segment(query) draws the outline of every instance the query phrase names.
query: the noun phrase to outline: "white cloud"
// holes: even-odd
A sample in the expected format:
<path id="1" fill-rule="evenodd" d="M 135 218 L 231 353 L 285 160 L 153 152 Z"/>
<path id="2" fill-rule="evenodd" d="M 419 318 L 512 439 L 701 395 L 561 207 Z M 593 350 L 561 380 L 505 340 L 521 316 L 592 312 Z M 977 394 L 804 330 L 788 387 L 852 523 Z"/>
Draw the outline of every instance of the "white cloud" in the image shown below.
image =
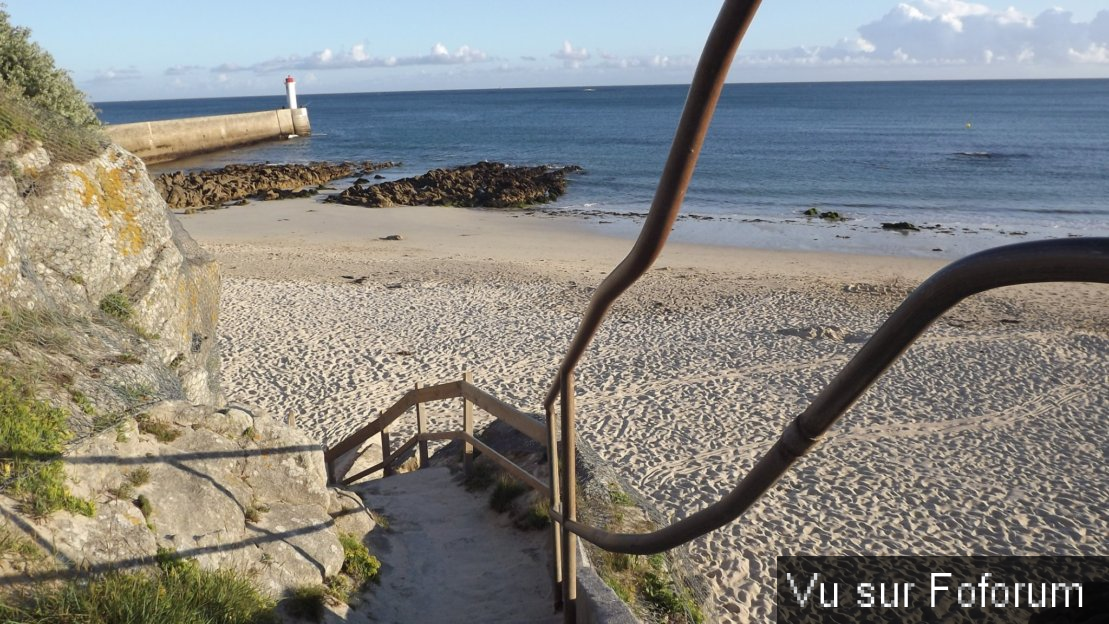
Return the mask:
<path id="1" fill-rule="evenodd" d="M 92 83 L 101 84 L 133 80 L 141 78 L 142 74 L 135 66 L 121 69 L 112 68 L 97 71 L 91 81 Z"/>
<path id="2" fill-rule="evenodd" d="M 257 73 L 294 70 L 323 70 L 380 67 L 431 65 L 447 65 L 477 63 L 489 60 L 488 56 L 483 52 L 465 44 L 452 53 L 443 43 L 437 42 L 427 55 L 374 57 L 367 52 L 364 43 L 356 44 L 346 51 L 337 52 L 329 48 L 307 55 L 296 55 L 275 58 L 246 66 L 228 63 L 212 68 L 213 72 L 220 73 L 250 71 Z"/>
<path id="3" fill-rule="evenodd" d="M 881 65 L 967 65 L 1108 64 L 1104 51 L 1109 44 L 1109 10 L 1100 11 L 1091 22 L 1075 22 L 1072 13 L 1059 9 L 1050 9 L 1034 17 L 1026 15 L 1011 7 L 998 11 L 984 4 L 959 0 L 909 0 L 900 3 L 879 19 L 858 27 L 858 37 L 844 39 L 835 45 L 806 47 L 741 54 L 738 63 L 759 66 Z"/>
<path id="4" fill-rule="evenodd" d="M 165 70 L 163 75 L 170 76 L 181 76 L 204 69 L 202 66 L 194 65 L 176 65 Z"/>
<path id="5" fill-rule="evenodd" d="M 552 57 L 562 60 L 568 66 L 576 68 L 581 66 L 581 64 L 591 58 L 588 52 L 585 48 L 574 48 L 570 41 L 567 40 L 563 42 L 561 49 L 551 54 Z"/>

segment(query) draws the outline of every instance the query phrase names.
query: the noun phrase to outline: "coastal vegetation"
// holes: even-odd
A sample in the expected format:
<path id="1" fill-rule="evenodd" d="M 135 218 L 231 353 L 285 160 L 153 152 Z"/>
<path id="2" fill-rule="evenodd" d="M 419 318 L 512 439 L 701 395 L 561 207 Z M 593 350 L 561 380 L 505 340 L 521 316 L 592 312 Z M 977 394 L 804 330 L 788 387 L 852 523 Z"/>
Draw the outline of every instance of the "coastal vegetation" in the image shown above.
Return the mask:
<path id="1" fill-rule="evenodd" d="M 90 127 L 99 126 L 99 122 L 93 109 L 82 92 L 77 88 L 66 71 L 55 66 L 53 57 L 30 39 L 30 29 L 11 24 L 9 15 L 0 9 L 0 90 L 10 97 L 23 98 L 35 105 L 60 116 L 79 127 Z"/>
<path id="2" fill-rule="evenodd" d="M 67 425 L 67 413 L 37 398 L 25 383 L 9 377 L 0 376 L 0 485 L 0 490 L 22 503 L 25 512 L 34 517 L 42 517 L 61 509 L 88 516 L 93 516 L 95 504 L 71 495 L 66 487 L 61 457 L 64 443 L 72 436 Z"/>
<path id="3" fill-rule="evenodd" d="M 229 624 L 257 624 L 277 622 L 273 601 L 259 592 L 245 575 L 236 572 L 203 570 L 194 560 L 177 558 L 171 551 L 162 551 L 155 566 L 149 570 L 130 572 L 115 572 L 86 579 L 44 583 L 33 589 L 0 597 L 0 620 L 38 624 L 60 622 L 81 622 L 91 624 L 107 624 L 115 622 L 159 622 L 165 624 L 191 624 L 197 622 L 219 622 Z"/>

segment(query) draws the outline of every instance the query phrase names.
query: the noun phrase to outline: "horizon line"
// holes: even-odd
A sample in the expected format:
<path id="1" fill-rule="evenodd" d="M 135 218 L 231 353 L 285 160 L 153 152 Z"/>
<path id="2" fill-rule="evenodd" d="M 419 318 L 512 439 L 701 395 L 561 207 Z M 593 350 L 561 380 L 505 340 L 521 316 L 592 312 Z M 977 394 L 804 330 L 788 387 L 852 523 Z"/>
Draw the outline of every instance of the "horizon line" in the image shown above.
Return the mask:
<path id="1" fill-rule="evenodd" d="M 496 87 L 449 89 L 417 89 L 370 91 L 344 91 L 320 93 L 300 93 L 297 97 L 314 96 L 401 94 L 430 93 L 455 93 L 509 91 L 570 90 L 658 87 L 688 87 L 689 83 L 674 83 L 622 84 L 609 85 L 589 84 L 557 86 L 517 87 Z M 777 85 L 864 84 L 935 83 L 968 82 L 1033 82 L 1056 81 L 1109 81 L 1109 77 L 1061 77 L 1057 78 L 976 78 L 972 79 L 960 78 L 889 80 L 822 80 L 818 81 L 790 80 L 753 82 L 749 81 L 729 81 L 724 85 L 749 85 L 754 86 Z M 285 93 L 276 91 L 272 94 L 238 95 L 230 95 L 207 97 L 167 98 L 157 98 L 122 100 L 88 101 L 91 105 L 170 101 L 179 101 L 276 97 L 285 98 Z"/>

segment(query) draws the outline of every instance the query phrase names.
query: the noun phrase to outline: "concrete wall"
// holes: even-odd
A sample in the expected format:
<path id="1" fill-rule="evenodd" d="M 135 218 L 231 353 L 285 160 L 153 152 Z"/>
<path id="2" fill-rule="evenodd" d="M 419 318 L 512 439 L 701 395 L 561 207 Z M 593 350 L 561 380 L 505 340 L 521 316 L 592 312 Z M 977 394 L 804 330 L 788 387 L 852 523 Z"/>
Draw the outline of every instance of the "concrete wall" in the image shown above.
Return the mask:
<path id="1" fill-rule="evenodd" d="M 185 157 L 268 140 L 287 138 L 291 135 L 308 135 L 311 131 L 306 107 L 293 110 L 283 109 L 253 113 L 199 117 L 104 126 L 104 130 L 112 140 L 139 157 L 148 165 Z"/>

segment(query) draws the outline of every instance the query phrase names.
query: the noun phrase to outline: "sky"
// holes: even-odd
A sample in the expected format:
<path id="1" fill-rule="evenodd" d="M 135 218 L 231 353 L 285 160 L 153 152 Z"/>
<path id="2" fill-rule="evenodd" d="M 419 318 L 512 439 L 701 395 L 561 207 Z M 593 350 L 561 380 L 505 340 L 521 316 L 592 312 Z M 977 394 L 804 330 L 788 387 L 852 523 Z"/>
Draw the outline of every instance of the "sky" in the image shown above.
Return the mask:
<path id="1" fill-rule="evenodd" d="M 191 0 L 186 3 L 119 0 L 5 0 L 12 23 L 31 28 L 33 37 L 94 101 L 282 94 L 285 75 L 294 75 L 300 93 L 319 93 L 687 83 L 720 4 L 709 0 L 658 1 L 654 0 L 501 0 L 358 2 Z M 1022 0 L 969 2 L 961 0 L 791 0 L 764 0 L 729 75 L 729 82 L 1055 78 L 1109 78 L 1109 4 L 1104 0 Z"/>

